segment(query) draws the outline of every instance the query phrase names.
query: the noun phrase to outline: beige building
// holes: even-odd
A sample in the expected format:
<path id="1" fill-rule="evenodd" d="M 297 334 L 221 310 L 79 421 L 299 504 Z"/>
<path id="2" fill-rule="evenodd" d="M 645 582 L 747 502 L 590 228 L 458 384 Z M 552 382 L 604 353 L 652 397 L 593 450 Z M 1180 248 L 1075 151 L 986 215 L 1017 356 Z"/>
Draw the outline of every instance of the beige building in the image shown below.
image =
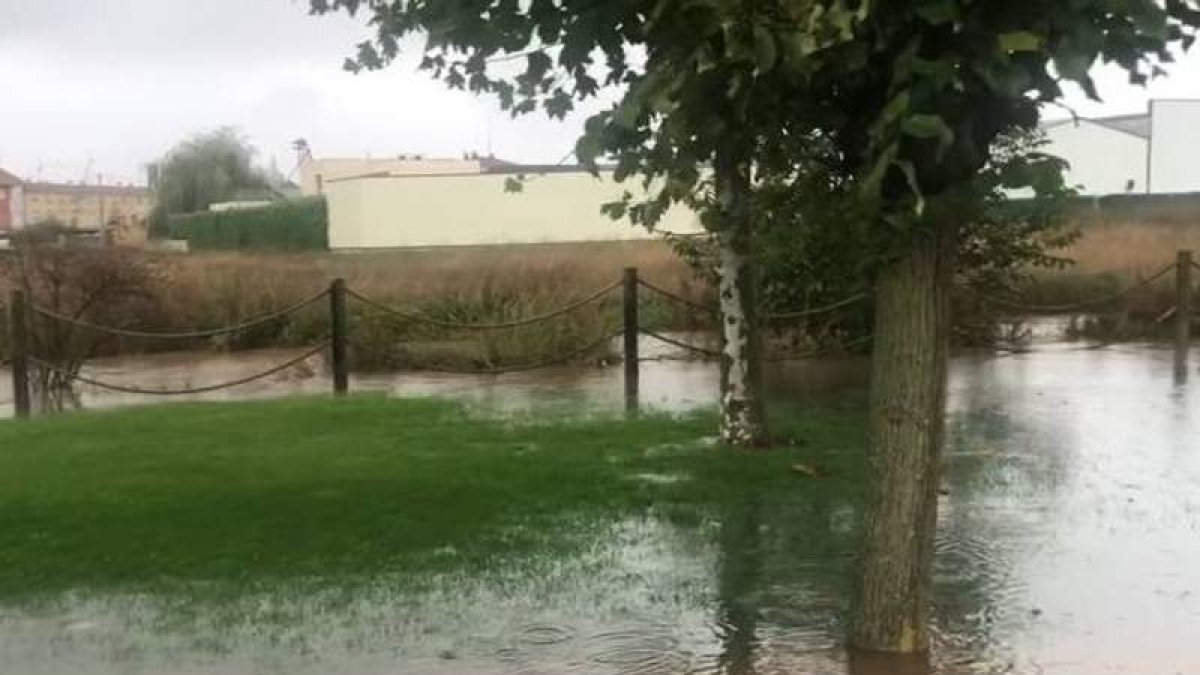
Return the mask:
<path id="1" fill-rule="evenodd" d="M 24 183 L 24 222 L 26 226 L 52 221 L 58 222 L 76 230 L 104 234 L 117 244 L 139 244 L 146 240 L 146 219 L 152 207 L 152 195 L 148 189 L 140 186 L 45 183 Z"/>
<path id="2" fill-rule="evenodd" d="M 322 188 L 328 202 L 330 247 L 336 250 L 629 240 L 654 238 L 658 236 L 626 221 L 614 221 L 600 211 L 602 204 L 619 200 L 625 190 L 637 190 L 638 182 L 614 183 L 609 172 L 596 177 L 577 167 L 549 166 L 519 166 L 499 163 L 472 173 L 433 173 L 383 174 L 323 180 Z M 660 221 L 658 229 L 684 235 L 702 232 L 697 215 L 683 206 L 675 206 Z M 505 182 L 519 175 L 525 177 L 521 192 L 506 192 Z"/>
<path id="3" fill-rule="evenodd" d="M 150 211 L 152 201 L 150 192 L 146 187 L 129 186 L 44 183 L 24 183 L 24 222 L 28 225 L 54 220 L 76 229 L 88 231 L 100 231 L 108 224 L 133 220 L 144 220 Z"/>
<path id="4" fill-rule="evenodd" d="M 84 233 L 101 233 L 118 243 L 133 244 L 146 240 L 146 219 L 152 207 L 152 195 L 147 188 L 139 186 L 72 183 L 29 182 L 20 180 L 11 173 L 0 171 L 0 232 L 11 231 L 48 222 L 56 222 Z"/>

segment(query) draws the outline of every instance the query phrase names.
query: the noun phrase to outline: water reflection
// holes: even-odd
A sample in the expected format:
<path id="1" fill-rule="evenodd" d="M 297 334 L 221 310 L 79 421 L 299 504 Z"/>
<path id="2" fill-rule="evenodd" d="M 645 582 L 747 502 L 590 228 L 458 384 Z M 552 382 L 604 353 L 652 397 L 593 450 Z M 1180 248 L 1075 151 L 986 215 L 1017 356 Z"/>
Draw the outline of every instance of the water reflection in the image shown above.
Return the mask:
<path id="1" fill-rule="evenodd" d="M 489 409 L 511 410 L 546 405 L 614 411 L 624 410 L 623 375 L 621 367 L 567 366 L 494 376 L 460 375 L 422 372 L 360 373 L 351 377 L 352 392 L 386 392 L 400 396 L 425 395 L 449 396 L 467 400 Z M 84 370 L 92 377 L 106 382 L 152 389 L 188 388 L 241 379 L 298 356 L 305 350 L 281 349 L 231 353 L 182 352 L 95 359 Z M 678 349 L 643 336 L 638 349 L 646 359 L 641 365 L 641 401 L 644 406 L 663 410 L 682 411 L 715 404 L 719 375 L 711 363 L 689 360 Z M 271 377 L 234 388 L 193 395 L 167 397 L 120 393 L 80 384 L 76 393 L 83 408 L 97 408 L 160 403 L 166 401 L 231 401 L 330 393 L 332 380 L 321 356 Z M 842 357 L 818 361 L 806 360 L 773 364 L 767 383 L 782 399 L 797 400 L 866 383 L 868 371 L 862 358 Z M 11 378 L 8 372 L 0 369 L 0 416 L 12 416 Z M 682 333 L 680 339 L 702 341 Z"/>
<path id="2" fill-rule="evenodd" d="M 500 566 L 476 577 L 381 578 L 332 589 L 316 581 L 270 586 L 223 606 L 195 608 L 190 598 L 74 594 L 36 611 L 0 610 L 0 671 L 27 673 L 472 673 L 725 674 L 822 673 L 865 675 L 924 673 L 1200 673 L 1200 572 L 1200 404 L 1193 383 L 1175 383 L 1170 350 L 1131 346 L 1085 352 L 1052 345 L 1009 357 L 966 356 L 953 361 L 945 479 L 936 547 L 934 641 L 931 663 L 841 650 L 861 509 L 855 497 L 797 489 L 750 491 L 723 496 L 716 509 L 679 522 L 652 514 L 579 525 L 594 533 L 595 544 L 579 555 Z M 483 405 L 526 406 L 567 398 L 617 410 L 623 405 L 619 370 L 565 369 L 497 378 L 403 377 L 362 378 L 356 386 L 405 393 L 462 395 Z M 775 397 L 823 404 L 866 383 L 863 362 L 804 362 L 773 369 Z M 707 363 L 647 362 L 642 388 L 657 406 L 678 409 L 711 404 L 717 375 Z M 251 393 L 325 391 L 320 375 Z M 131 368 L 112 363 L 114 377 Z"/>

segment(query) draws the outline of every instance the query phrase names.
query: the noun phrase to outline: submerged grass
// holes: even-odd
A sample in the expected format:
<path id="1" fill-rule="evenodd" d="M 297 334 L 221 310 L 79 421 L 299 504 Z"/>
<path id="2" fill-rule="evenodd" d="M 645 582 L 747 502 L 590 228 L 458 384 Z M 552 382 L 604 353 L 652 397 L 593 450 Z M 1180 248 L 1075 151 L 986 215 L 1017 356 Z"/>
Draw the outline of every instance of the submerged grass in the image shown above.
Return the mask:
<path id="1" fill-rule="evenodd" d="M 34 599 L 69 590 L 150 590 L 212 582 L 227 589 L 276 580 L 338 580 L 385 573 L 435 573 L 488 565 L 503 557 L 542 554 L 586 542 L 587 522 L 647 512 L 678 522 L 700 521 L 752 495 L 784 493 L 815 504 L 854 497 L 862 490 L 862 424 L 858 411 L 812 411 L 780 421 L 782 436 L 804 441 L 769 451 L 739 451 L 714 445 L 708 439 L 716 420 L 711 414 L 672 416 L 649 414 L 633 419 L 558 414 L 514 419 L 478 414 L 445 400 L 356 397 L 340 400 L 316 398 L 233 404 L 187 404 L 104 412 L 87 412 L 24 423 L 0 424 L 0 600 Z M 823 465 L 828 478 L 806 478 L 790 468 L 798 461 Z"/>

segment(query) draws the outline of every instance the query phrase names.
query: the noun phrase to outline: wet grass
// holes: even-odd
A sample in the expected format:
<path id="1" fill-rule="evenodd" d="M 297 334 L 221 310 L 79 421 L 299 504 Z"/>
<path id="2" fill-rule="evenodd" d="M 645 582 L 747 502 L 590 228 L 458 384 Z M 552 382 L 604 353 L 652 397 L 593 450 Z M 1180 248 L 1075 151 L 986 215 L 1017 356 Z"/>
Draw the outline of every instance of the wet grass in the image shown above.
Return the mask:
<path id="1" fill-rule="evenodd" d="M 771 451 L 740 451 L 717 446 L 708 438 L 716 424 L 713 414 L 674 416 L 650 414 L 633 419 L 556 412 L 512 418 L 491 417 L 446 400 L 355 397 L 342 400 L 315 398 L 232 404 L 188 404 L 75 414 L 23 423 L 0 422 L 0 598 L 7 603 L 72 590 L 145 590 L 215 581 L 227 589 L 277 580 L 339 580 L 376 574 L 457 571 L 515 557 L 558 552 L 587 543 L 588 524 L 628 514 L 650 513 L 683 523 L 702 520 L 756 494 L 788 494 L 812 503 L 855 498 L 862 488 L 862 423 L 859 411 L 817 410 L 783 416 L 776 430 L 791 442 Z M 791 469 L 796 462 L 819 465 L 829 476 L 811 479 Z"/>

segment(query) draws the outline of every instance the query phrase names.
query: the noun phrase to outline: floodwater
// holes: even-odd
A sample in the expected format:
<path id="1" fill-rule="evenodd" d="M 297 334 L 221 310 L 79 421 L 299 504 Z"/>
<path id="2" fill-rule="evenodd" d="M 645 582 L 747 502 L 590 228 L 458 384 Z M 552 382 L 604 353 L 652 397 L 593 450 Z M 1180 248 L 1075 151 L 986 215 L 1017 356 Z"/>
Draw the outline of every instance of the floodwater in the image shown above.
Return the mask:
<path id="1" fill-rule="evenodd" d="M 653 514 L 588 524 L 595 543 L 576 555 L 498 564 L 483 574 L 411 580 L 380 578 L 348 590 L 298 585 L 265 588 L 212 611 L 196 611 L 189 599 L 79 593 L 33 611 L 0 611 L 0 673 L 316 674 L 521 673 L 639 674 L 926 673 L 925 667 L 847 654 L 841 647 L 860 508 L 850 499 L 815 503 L 792 494 L 754 493 L 697 524 L 674 524 Z M 948 442 L 936 557 L 933 673 L 1108 674 L 1200 673 L 1200 349 L 1193 353 L 1191 381 L 1174 377 L 1170 351 L 1137 344 L 1088 350 L 1070 344 L 1038 343 L 1028 354 L 956 356 L 951 367 Z M 486 378 L 402 375 L 359 378 L 356 389 L 462 396 L 486 407 L 588 403 L 617 409 L 622 404 L 620 368 L 569 369 Z M 769 372 L 774 399 L 802 403 L 860 400 L 867 372 L 861 359 L 776 364 Z M 198 384 L 251 372 L 280 354 L 181 359 L 171 356 L 103 362 L 97 373 L 138 384 Z M 711 364 L 663 360 L 644 364 L 643 399 L 656 407 L 680 409 L 713 403 L 717 377 Z M 301 372 L 231 395 L 260 396 L 326 391 L 325 378 Z M 132 402 L 84 390 L 85 405 Z"/>
<path id="2" fill-rule="evenodd" d="M 560 405 L 567 408 L 583 405 L 604 412 L 624 409 L 622 367 L 564 366 L 496 376 L 479 376 L 413 372 L 358 374 L 351 377 L 350 389 L 355 392 L 384 392 L 399 396 L 439 395 L 463 399 L 488 409 L 517 409 L 531 406 Z M 91 360 L 83 372 L 91 379 L 144 389 L 163 390 L 201 387 L 244 378 L 296 357 L 305 349 L 282 349 L 229 353 L 178 352 Z M 719 377 L 712 364 L 685 358 L 679 349 L 643 337 L 639 346 L 641 356 L 641 403 L 659 410 L 682 411 L 715 404 Z M 98 408 L 180 401 L 231 401 L 329 393 L 333 383 L 323 358 L 318 355 L 295 367 L 256 382 L 213 392 L 168 397 L 114 392 L 82 383 L 76 391 L 84 408 Z M 843 357 L 816 361 L 811 360 L 776 363 L 769 368 L 768 379 L 785 391 L 788 398 L 866 385 L 867 371 L 861 359 Z M 0 418 L 13 416 L 10 374 L 0 368 Z M 675 334 L 704 346 L 705 335 Z"/>

